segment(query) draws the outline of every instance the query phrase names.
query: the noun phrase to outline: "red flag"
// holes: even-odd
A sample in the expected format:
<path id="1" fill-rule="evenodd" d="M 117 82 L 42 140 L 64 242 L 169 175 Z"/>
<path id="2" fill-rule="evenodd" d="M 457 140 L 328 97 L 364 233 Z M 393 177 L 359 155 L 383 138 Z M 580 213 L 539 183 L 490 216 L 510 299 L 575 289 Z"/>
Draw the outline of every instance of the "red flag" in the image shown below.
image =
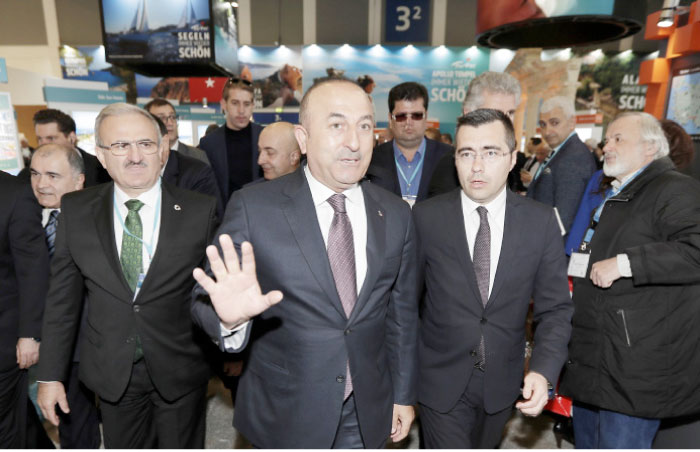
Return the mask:
<path id="1" fill-rule="evenodd" d="M 217 102 L 222 98 L 222 90 L 228 78 L 224 77 L 189 77 L 189 86 L 190 102 L 195 103 L 201 103 L 206 96 L 208 103 Z"/>

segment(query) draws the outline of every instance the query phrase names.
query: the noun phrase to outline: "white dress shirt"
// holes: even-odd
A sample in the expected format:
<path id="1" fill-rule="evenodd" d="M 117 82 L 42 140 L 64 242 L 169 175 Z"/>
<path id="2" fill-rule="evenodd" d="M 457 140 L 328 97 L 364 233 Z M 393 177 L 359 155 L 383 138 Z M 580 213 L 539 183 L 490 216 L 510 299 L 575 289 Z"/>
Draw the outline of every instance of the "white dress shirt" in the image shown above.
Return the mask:
<path id="1" fill-rule="evenodd" d="M 48 223 L 50 216 L 51 212 L 55 210 L 56 210 L 60 213 L 60 207 L 59 209 L 49 208 L 43 208 L 42 211 L 42 227 L 44 227 L 45 228 Z"/>
<path id="2" fill-rule="evenodd" d="M 355 183 L 352 187 L 342 192 L 346 197 L 346 211 L 352 227 L 355 253 L 356 281 L 358 295 L 367 274 L 367 219 L 364 198 L 361 186 Z M 327 201 L 335 192 L 323 184 L 314 177 L 306 165 L 304 171 L 311 193 L 317 216 L 318 223 L 321 230 L 324 242 L 327 247 L 329 233 L 334 214 L 333 208 Z M 219 325 L 224 339 L 224 346 L 227 351 L 238 351 L 245 337 L 245 333 L 249 321 L 231 330 L 226 329 L 223 325 Z"/>
<path id="3" fill-rule="evenodd" d="M 474 201 L 467 197 L 463 190 L 461 193 L 461 201 L 467 239 L 470 254 L 473 260 L 474 248 L 474 244 L 480 225 L 480 217 L 476 209 L 483 205 L 488 211 L 487 218 L 489 223 L 490 233 L 490 261 L 489 284 L 489 297 L 492 290 L 501 250 L 503 237 L 506 205 L 506 189 L 504 187 L 494 200 L 486 204 L 481 204 Z"/>
<path id="4" fill-rule="evenodd" d="M 125 222 L 128 212 L 125 202 L 131 199 L 137 199 L 144 203 L 144 204 L 138 212 L 142 223 L 142 255 L 143 275 L 147 273 L 158 243 L 160 224 L 161 211 L 156 209 L 157 205 L 161 199 L 161 187 L 160 178 L 148 191 L 142 193 L 136 198 L 131 198 L 115 184 L 114 187 L 116 205 L 119 216 L 115 211 L 113 217 L 116 247 L 119 257 L 121 257 L 121 248 L 124 232 L 122 224 Z"/>

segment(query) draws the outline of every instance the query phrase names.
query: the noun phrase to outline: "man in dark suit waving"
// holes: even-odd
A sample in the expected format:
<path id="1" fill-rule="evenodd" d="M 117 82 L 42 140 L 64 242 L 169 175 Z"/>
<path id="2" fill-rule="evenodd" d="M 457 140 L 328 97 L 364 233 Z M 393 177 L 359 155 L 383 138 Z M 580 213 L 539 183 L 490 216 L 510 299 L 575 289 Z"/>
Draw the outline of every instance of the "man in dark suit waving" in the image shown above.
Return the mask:
<path id="1" fill-rule="evenodd" d="M 400 196 L 411 205 L 428 197 L 429 184 L 434 170 L 442 156 L 453 151 L 451 146 L 425 137 L 429 97 L 426 87 L 416 82 L 406 82 L 395 86 L 390 90 L 388 99 L 389 107 L 389 123 L 394 139 L 375 148 L 368 172 L 369 180 Z"/>
<path id="2" fill-rule="evenodd" d="M 223 350 L 239 351 L 250 333 L 250 356 L 238 387 L 234 426 L 256 446 L 264 448 L 382 448 L 389 436 L 397 442 L 406 436 L 414 416 L 417 315 L 414 232 L 409 208 L 402 200 L 371 183 L 359 183 L 370 162 L 373 140 L 373 110 L 370 98 L 358 85 L 343 79 L 327 79 L 315 85 L 303 96 L 296 136 L 308 163 L 293 173 L 234 193 L 219 233 L 223 262 L 214 246 L 206 249 L 215 281 L 198 269 L 194 275 L 202 286 L 194 317 Z M 233 242 L 243 255 L 241 272 Z"/>
<path id="3" fill-rule="evenodd" d="M 209 372 L 202 351 L 195 341 L 190 312 L 190 293 L 194 283 L 190 273 L 203 259 L 205 246 L 211 239 L 215 225 L 216 202 L 214 198 L 178 188 L 160 180 L 161 162 L 160 133 L 155 119 L 148 113 L 132 105 L 117 103 L 102 109 L 96 121 L 97 156 L 115 182 L 68 194 L 62 198 L 43 330 L 44 346 L 39 366 L 39 404 L 46 418 L 57 425 L 56 403 L 64 413 L 69 411 L 63 386 L 78 326 L 84 287 L 87 298 L 87 321 L 81 348 L 80 379 L 100 397 L 105 447 L 110 448 L 202 448 L 204 444 L 205 393 Z"/>
<path id="4" fill-rule="evenodd" d="M 419 274 L 425 274 L 425 295 L 421 319 L 419 347 L 419 405 L 425 444 L 428 448 L 497 448 L 521 383 L 523 400 L 515 404 L 524 415 L 538 416 L 547 401 L 549 383 L 555 384 L 566 357 L 573 306 L 568 291 L 565 257 L 557 223 L 552 209 L 510 192 L 506 187 L 508 174 L 516 161 L 516 143 L 512 122 L 499 110 L 479 109 L 458 119 L 455 160 L 461 187 L 415 206 L 414 215 L 419 241 Z M 526 317 L 531 298 L 534 298 L 535 345 L 527 374 L 523 377 Z"/>

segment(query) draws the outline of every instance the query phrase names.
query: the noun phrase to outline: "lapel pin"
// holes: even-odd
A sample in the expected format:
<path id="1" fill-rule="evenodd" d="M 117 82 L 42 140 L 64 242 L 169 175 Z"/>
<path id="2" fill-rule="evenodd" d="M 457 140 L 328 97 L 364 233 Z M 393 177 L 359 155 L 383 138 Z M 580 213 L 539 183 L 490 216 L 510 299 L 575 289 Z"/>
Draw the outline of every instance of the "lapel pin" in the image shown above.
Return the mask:
<path id="1" fill-rule="evenodd" d="M 181 207 L 177 204 L 174 205 L 174 210 L 179 211 L 181 210 Z"/>
<path id="2" fill-rule="evenodd" d="M 381 217 L 383 217 L 383 212 L 382 214 L 381 210 L 378 210 L 378 215 Z"/>

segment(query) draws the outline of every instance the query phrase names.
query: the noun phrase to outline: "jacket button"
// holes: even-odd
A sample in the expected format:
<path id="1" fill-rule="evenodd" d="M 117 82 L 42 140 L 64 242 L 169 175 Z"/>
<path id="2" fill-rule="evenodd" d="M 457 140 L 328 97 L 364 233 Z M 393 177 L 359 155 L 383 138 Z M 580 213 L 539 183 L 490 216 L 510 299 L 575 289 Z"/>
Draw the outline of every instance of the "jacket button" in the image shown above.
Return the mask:
<path id="1" fill-rule="evenodd" d="M 480 322 L 482 325 L 487 323 L 487 318 L 483 317 L 485 318 L 481 318 Z"/>
<path id="2" fill-rule="evenodd" d="M 345 376 L 341 375 L 340 375 L 336 377 L 336 382 L 340 383 L 344 383 L 345 381 Z"/>
<path id="3" fill-rule="evenodd" d="M 133 311 L 137 313 L 140 312 L 140 306 L 138 305 L 134 305 L 133 307 Z"/>
<path id="4" fill-rule="evenodd" d="M 477 351 L 475 350 L 473 350 L 469 352 L 470 356 L 475 357 L 477 356 Z"/>
<path id="5" fill-rule="evenodd" d="M 344 335 L 346 335 L 346 336 L 350 334 L 351 333 L 351 329 L 347 329 L 344 331 Z"/>

